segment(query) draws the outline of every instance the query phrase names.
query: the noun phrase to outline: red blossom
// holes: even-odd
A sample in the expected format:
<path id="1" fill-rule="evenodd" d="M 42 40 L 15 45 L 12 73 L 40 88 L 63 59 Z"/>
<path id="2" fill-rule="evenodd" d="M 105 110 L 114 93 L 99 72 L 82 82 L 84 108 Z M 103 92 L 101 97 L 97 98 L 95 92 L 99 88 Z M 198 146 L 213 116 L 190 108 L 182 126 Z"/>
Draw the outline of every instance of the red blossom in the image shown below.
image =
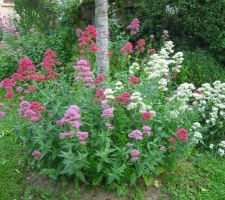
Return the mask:
<path id="1" fill-rule="evenodd" d="M 129 79 L 129 83 L 130 85 L 135 84 L 139 84 L 140 82 L 140 81 L 139 77 L 133 76 L 132 75 Z"/>
<path id="2" fill-rule="evenodd" d="M 176 137 L 183 142 L 188 142 L 188 131 L 186 129 L 182 128 L 178 130 L 175 134 Z"/>
<path id="3" fill-rule="evenodd" d="M 119 96 L 116 96 L 116 99 L 122 102 L 119 103 L 122 105 L 128 105 L 130 102 L 131 101 L 130 96 L 131 96 L 129 92 L 125 92 Z"/>
<path id="4" fill-rule="evenodd" d="M 172 137 L 173 138 L 169 138 L 168 141 L 172 143 L 176 142 L 176 139 Z"/>
<path id="5" fill-rule="evenodd" d="M 156 52 L 157 51 L 153 48 L 152 48 L 148 51 L 152 54 L 155 54 Z"/>
<path id="6" fill-rule="evenodd" d="M 104 81 L 105 80 L 105 76 L 104 75 L 100 75 L 98 76 L 97 76 L 95 80 L 95 84 L 98 85 Z"/>
<path id="7" fill-rule="evenodd" d="M 152 118 L 153 118 L 153 113 L 149 112 L 144 112 L 143 114 L 142 112 L 141 119 L 144 121 L 146 121 Z"/>

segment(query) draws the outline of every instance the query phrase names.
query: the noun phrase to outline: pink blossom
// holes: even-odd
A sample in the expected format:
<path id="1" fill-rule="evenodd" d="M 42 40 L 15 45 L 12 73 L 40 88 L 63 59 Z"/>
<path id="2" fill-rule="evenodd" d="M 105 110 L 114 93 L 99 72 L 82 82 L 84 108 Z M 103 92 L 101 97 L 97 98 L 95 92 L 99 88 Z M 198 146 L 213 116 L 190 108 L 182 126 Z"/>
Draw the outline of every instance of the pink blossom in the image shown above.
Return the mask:
<path id="1" fill-rule="evenodd" d="M 182 128 L 178 130 L 175 134 L 176 137 L 180 140 L 184 142 L 188 142 L 188 131 L 186 129 Z"/>
<path id="2" fill-rule="evenodd" d="M 143 129 L 144 134 L 145 133 L 149 136 L 151 136 L 151 128 L 148 126 L 143 126 L 142 131 Z"/>
<path id="3" fill-rule="evenodd" d="M 108 108 L 106 109 L 104 109 L 102 114 L 101 117 L 106 118 L 113 118 L 114 117 L 113 110 L 114 109 Z"/>
<path id="4" fill-rule="evenodd" d="M 66 132 L 68 131 L 65 131 L 59 134 L 61 135 L 59 136 L 61 140 L 64 140 L 66 138 L 71 138 L 74 134 L 74 132 L 72 131 Z"/>
<path id="5" fill-rule="evenodd" d="M 79 140 L 81 145 L 82 145 L 86 144 L 86 140 L 89 136 L 89 133 L 87 132 L 78 131 L 77 134 L 77 136 Z"/>
<path id="6" fill-rule="evenodd" d="M 128 30 L 131 30 L 131 34 L 134 35 L 135 35 L 139 32 L 140 20 L 139 22 L 138 18 L 134 18 L 133 20 L 127 27 Z"/>
<path id="7" fill-rule="evenodd" d="M 3 118 L 5 116 L 5 112 L 1 112 L 0 110 L 0 118 Z"/>
<path id="8" fill-rule="evenodd" d="M 38 160 L 41 156 L 42 155 L 40 151 L 38 150 L 36 150 L 32 152 L 32 157 L 33 155 L 34 159 Z"/>
<path id="9" fill-rule="evenodd" d="M 121 48 L 120 51 L 122 54 L 126 55 L 128 53 L 132 53 L 133 51 L 133 47 L 132 43 L 128 42 L 124 45 L 125 46 Z"/>
<path id="10" fill-rule="evenodd" d="M 138 150 L 132 150 L 130 154 L 132 158 L 132 161 L 137 161 L 138 159 L 139 154 L 140 156 L 140 151 Z"/>
<path id="11" fill-rule="evenodd" d="M 131 132 L 128 136 L 130 138 L 135 138 L 137 140 L 143 140 L 143 137 L 141 131 L 137 130 L 135 130 Z"/>

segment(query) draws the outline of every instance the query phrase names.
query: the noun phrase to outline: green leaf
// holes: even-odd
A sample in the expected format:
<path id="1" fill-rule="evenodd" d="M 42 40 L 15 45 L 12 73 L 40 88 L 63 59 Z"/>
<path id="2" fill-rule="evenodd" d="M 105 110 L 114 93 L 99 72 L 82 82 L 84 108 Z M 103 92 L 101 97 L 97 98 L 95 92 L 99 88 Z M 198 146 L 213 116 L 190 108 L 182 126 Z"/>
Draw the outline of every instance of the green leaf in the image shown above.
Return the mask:
<path id="1" fill-rule="evenodd" d="M 97 170 L 98 174 L 102 169 L 103 167 L 102 163 L 98 163 L 97 168 Z"/>
<path id="2" fill-rule="evenodd" d="M 148 186 L 152 185 L 153 181 L 153 176 L 149 175 L 147 176 L 143 176 L 144 182 L 147 187 L 150 187 Z"/>
<path id="3" fill-rule="evenodd" d="M 135 173 L 132 173 L 130 177 L 130 184 L 133 185 L 135 184 L 137 177 Z"/>
<path id="4" fill-rule="evenodd" d="M 80 171 L 76 171 L 76 175 L 81 181 L 86 182 L 84 174 Z"/>
<path id="5" fill-rule="evenodd" d="M 159 175 L 165 172 L 167 170 L 163 167 L 159 166 L 160 167 L 156 167 L 155 172 L 156 175 Z"/>

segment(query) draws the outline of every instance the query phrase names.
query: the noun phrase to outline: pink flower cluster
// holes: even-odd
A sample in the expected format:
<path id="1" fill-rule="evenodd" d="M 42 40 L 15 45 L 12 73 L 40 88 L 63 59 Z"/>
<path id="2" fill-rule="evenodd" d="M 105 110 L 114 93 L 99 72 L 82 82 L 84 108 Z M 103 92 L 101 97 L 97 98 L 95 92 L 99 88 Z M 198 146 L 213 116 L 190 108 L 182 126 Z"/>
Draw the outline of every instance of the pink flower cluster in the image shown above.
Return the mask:
<path id="1" fill-rule="evenodd" d="M 89 137 L 89 133 L 87 132 L 78 131 L 77 134 L 77 136 L 79 140 L 81 145 L 85 145 L 86 143 L 86 139 Z"/>
<path id="2" fill-rule="evenodd" d="M 88 25 L 86 29 L 82 31 L 81 29 L 77 29 L 76 32 L 77 37 L 78 37 L 80 42 L 79 45 L 81 47 L 86 47 L 88 46 L 90 51 L 94 53 L 98 51 L 98 48 L 95 42 L 95 40 L 97 36 L 97 34 L 95 26 L 91 25 Z M 85 54 L 85 51 L 83 50 L 82 49 L 81 54 Z"/>
<path id="3" fill-rule="evenodd" d="M 139 77 L 133 76 L 132 75 L 129 79 L 129 86 L 132 86 L 134 84 L 139 84 L 140 82 L 140 81 Z"/>
<path id="4" fill-rule="evenodd" d="M 140 154 L 140 151 L 139 150 L 135 150 L 135 149 L 130 152 L 130 153 L 132 161 L 137 161 Z"/>
<path id="5" fill-rule="evenodd" d="M 64 114 L 63 118 L 61 118 L 58 122 L 57 120 L 57 125 L 60 126 L 66 124 L 68 124 L 75 128 L 79 128 L 81 124 L 80 123 L 78 120 L 80 119 L 79 108 L 79 107 L 75 105 L 71 105 L 73 106 L 70 106 L 68 110 L 66 110 L 66 112 Z"/>
<path id="6" fill-rule="evenodd" d="M 146 43 L 145 39 L 140 39 L 137 41 L 137 45 L 134 47 L 137 49 L 139 49 L 143 54 L 145 50 Z"/>
<path id="7" fill-rule="evenodd" d="M 149 112 L 144 112 L 143 114 L 142 112 L 141 119 L 144 121 L 146 121 L 152 118 L 153 118 L 153 113 Z"/>
<path id="8" fill-rule="evenodd" d="M 148 135 L 149 136 L 151 136 L 151 128 L 148 126 L 143 126 L 142 131 Z"/>
<path id="9" fill-rule="evenodd" d="M 1 112 L 0 110 L 0 118 L 3 118 L 5 116 L 5 112 Z"/>
<path id="10" fill-rule="evenodd" d="M 33 155 L 34 159 L 38 160 L 41 156 L 42 155 L 40 151 L 38 150 L 36 150 L 32 152 L 32 157 Z"/>
<path id="11" fill-rule="evenodd" d="M 178 130 L 175 134 L 175 135 L 180 141 L 184 142 L 188 142 L 188 131 L 186 129 L 182 128 Z"/>
<path id="12" fill-rule="evenodd" d="M 44 106 L 42 106 L 42 104 L 38 102 L 31 102 L 31 103 L 26 101 L 22 101 L 20 104 L 20 107 L 18 111 L 19 111 L 21 117 L 29 118 L 32 121 L 37 121 L 41 120 L 41 114 L 40 114 L 41 112 L 46 110 Z"/>
<path id="13" fill-rule="evenodd" d="M 122 105 L 128 105 L 131 101 L 131 97 L 130 99 L 131 96 L 129 92 L 123 92 L 125 93 L 120 94 L 122 95 L 116 96 L 116 99 L 120 101 L 119 104 Z"/>
<path id="14" fill-rule="evenodd" d="M 65 131 L 59 134 L 61 135 L 59 136 L 61 140 L 64 140 L 66 138 L 71 137 L 75 134 L 74 133 L 73 131 L 66 132 L 68 131 Z"/>
<path id="15" fill-rule="evenodd" d="M 124 45 L 125 46 L 121 48 L 120 51 L 123 55 L 125 55 L 129 53 L 132 53 L 133 51 L 133 47 L 132 43 L 128 42 Z"/>
<path id="16" fill-rule="evenodd" d="M 14 25 L 11 23 L 10 22 L 12 21 L 10 16 L 0 16 L 0 29 L 4 30 L 2 31 L 10 35 L 17 35 L 20 33 L 16 32 L 16 28 L 15 25 Z"/>
<path id="17" fill-rule="evenodd" d="M 94 103 L 100 103 L 106 99 L 106 95 L 105 97 L 104 92 L 106 90 L 102 89 L 99 89 L 96 91 L 95 100 L 94 98 Z"/>
<path id="18" fill-rule="evenodd" d="M 78 72 L 78 76 L 74 79 L 77 81 L 83 81 L 87 87 L 94 87 L 95 85 L 94 79 L 91 77 L 93 76 L 92 69 L 91 69 L 89 61 L 85 60 L 78 60 L 76 66 L 74 67 L 77 72 Z"/>
<path id="19" fill-rule="evenodd" d="M 113 118 L 114 116 L 112 107 L 111 109 L 110 106 L 106 103 L 107 104 L 102 104 L 103 112 L 101 116 L 103 118 Z"/>
<path id="20" fill-rule="evenodd" d="M 128 136 L 130 138 L 134 138 L 138 141 L 139 140 L 143 140 L 142 132 L 138 130 L 135 130 L 131 132 Z"/>
<path id="21" fill-rule="evenodd" d="M 140 20 L 139 22 L 138 18 L 134 18 L 132 21 L 127 27 L 128 30 L 131 30 L 131 34 L 134 35 L 135 35 L 139 32 Z"/>
<path id="22" fill-rule="evenodd" d="M 53 65 L 58 65 L 61 63 L 60 62 L 56 60 L 56 54 L 51 50 L 47 50 L 45 53 L 45 58 L 43 62 L 41 64 L 42 68 L 49 74 L 45 75 L 39 72 L 37 72 L 37 70 L 33 63 L 28 57 L 24 57 L 19 63 L 19 68 L 18 66 L 17 72 L 12 74 L 12 78 L 5 78 L 1 83 L 1 87 L 7 90 L 6 97 L 8 98 L 12 98 L 13 96 L 13 89 L 16 85 L 17 81 L 21 82 L 22 81 L 31 81 L 29 80 L 38 81 L 43 81 L 52 79 L 56 77 L 57 76 L 57 72 L 53 69 Z M 30 91 L 33 91 L 38 88 L 30 88 L 29 92 Z M 22 92 L 21 88 L 20 88 L 16 91 L 21 92 Z"/>

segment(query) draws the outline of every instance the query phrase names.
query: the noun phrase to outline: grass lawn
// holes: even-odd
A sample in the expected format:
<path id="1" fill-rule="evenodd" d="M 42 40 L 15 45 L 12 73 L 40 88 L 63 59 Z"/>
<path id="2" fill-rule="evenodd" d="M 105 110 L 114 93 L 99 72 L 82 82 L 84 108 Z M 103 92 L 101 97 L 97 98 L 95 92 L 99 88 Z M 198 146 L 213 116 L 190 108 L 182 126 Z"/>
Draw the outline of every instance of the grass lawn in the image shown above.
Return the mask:
<path id="1" fill-rule="evenodd" d="M 177 171 L 165 174 L 160 178 L 162 183 L 160 187 L 160 196 L 165 196 L 162 194 L 166 194 L 166 198 L 161 197 L 158 199 L 168 199 L 179 200 L 181 199 L 186 200 L 225 200 L 225 165 L 224 158 L 219 157 L 211 153 L 205 151 L 203 152 L 196 152 L 194 156 L 189 161 L 181 162 L 178 167 Z M 0 199 L 5 200 L 36 199 L 34 200 L 44 199 L 48 200 L 59 199 L 80 199 L 81 197 L 78 193 L 72 198 L 67 198 L 65 193 L 56 198 L 51 190 L 47 189 L 41 189 L 37 186 L 28 184 L 25 174 L 25 159 L 22 147 L 18 144 L 12 135 L 6 135 L 0 139 Z M 98 200 L 98 197 L 92 199 Z M 1 121 L 1 128 L 3 124 Z M 7 127 L 6 123 L 4 127 Z"/>

